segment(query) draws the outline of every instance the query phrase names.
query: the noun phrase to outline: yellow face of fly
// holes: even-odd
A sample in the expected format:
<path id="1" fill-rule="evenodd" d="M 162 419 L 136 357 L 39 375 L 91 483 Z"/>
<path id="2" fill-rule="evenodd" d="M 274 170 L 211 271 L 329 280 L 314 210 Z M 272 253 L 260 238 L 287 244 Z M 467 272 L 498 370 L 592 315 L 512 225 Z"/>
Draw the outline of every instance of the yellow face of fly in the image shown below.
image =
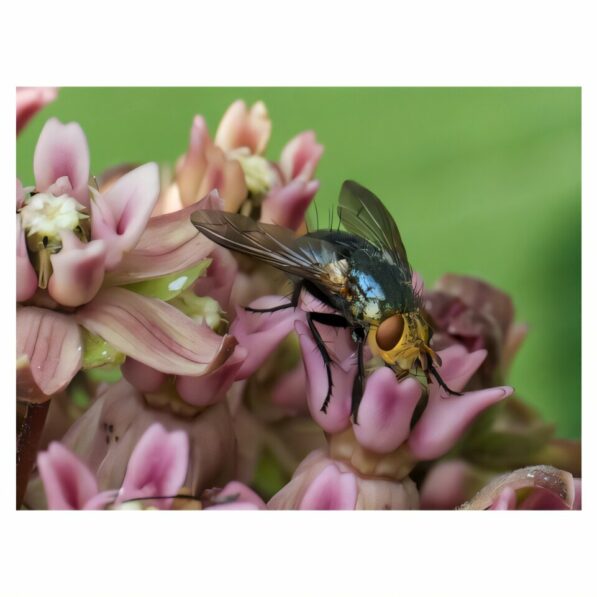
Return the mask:
<path id="1" fill-rule="evenodd" d="M 373 353 L 380 356 L 386 363 L 398 367 L 405 372 L 416 368 L 420 368 L 426 371 L 431 363 L 437 360 L 437 354 L 429 347 L 430 331 L 429 326 L 421 315 L 417 312 L 398 313 L 384 320 L 377 326 L 372 326 L 369 331 L 368 342 Z"/>

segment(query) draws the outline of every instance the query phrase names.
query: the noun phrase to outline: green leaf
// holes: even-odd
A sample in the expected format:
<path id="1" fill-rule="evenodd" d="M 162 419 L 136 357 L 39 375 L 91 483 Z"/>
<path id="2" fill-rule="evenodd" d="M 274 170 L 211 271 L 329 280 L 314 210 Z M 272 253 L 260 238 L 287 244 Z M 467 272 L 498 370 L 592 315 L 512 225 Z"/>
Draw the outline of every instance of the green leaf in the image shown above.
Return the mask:
<path id="1" fill-rule="evenodd" d="M 160 299 L 166 301 L 172 300 L 184 291 L 196 281 L 198 277 L 202 276 L 211 263 L 212 259 L 204 259 L 192 267 L 185 270 L 157 278 L 126 285 L 123 287 L 135 292 L 147 296 Z"/>
<path id="2" fill-rule="evenodd" d="M 107 366 L 105 365 L 119 366 L 125 361 L 125 355 L 117 350 L 102 338 L 82 328 L 83 346 L 83 362 L 82 369 L 87 370 Z"/>

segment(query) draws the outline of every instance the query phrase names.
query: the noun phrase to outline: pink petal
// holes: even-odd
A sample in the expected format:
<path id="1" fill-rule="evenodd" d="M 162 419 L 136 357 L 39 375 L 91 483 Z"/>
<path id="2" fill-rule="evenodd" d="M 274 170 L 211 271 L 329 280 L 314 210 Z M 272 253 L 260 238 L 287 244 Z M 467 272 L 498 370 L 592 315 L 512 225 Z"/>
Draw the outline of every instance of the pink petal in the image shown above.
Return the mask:
<path id="1" fill-rule="evenodd" d="M 16 90 L 16 129 L 18 134 L 34 115 L 44 107 L 55 100 L 57 96 L 57 89 L 53 87 L 18 87 Z"/>
<path id="2" fill-rule="evenodd" d="M 175 496 L 183 484 L 187 473 L 189 457 L 189 443 L 187 434 L 182 431 L 167 432 L 161 424 L 155 423 L 148 428 L 140 439 L 130 457 L 122 487 L 119 501 L 124 501 L 132 499 L 165 496 Z M 166 509 L 170 506 L 172 500 L 156 500 L 157 506 Z"/>
<path id="3" fill-rule="evenodd" d="M 446 453 L 458 440 L 472 421 L 484 410 L 490 406 L 510 396 L 513 392 L 512 387 L 505 386 L 472 392 L 468 392 L 461 396 L 440 397 L 438 389 L 431 389 L 429 397 L 429 402 L 421 418 L 414 427 L 409 438 L 409 446 L 414 456 L 421 460 L 429 460 L 437 458 Z"/>
<path id="4" fill-rule="evenodd" d="M 64 389 L 80 368 L 82 359 L 82 348 L 80 332 L 74 317 L 35 307 L 22 307 L 17 310 L 17 355 L 26 355 L 31 365 L 31 369 L 35 382 L 46 395 L 50 396 Z"/>
<path id="5" fill-rule="evenodd" d="M 486 358 L 487 354 L 486 350 L 482 349 L 469 353 L 462 345 L 456 344 L 438 352 L 443 364 L 438 368 L 443 379 L 450 388 L 456 391 L 461 391 Z M 432 388 L 439 389 L 438 385 L 434 380 L 431 385 Z M 442 396 L 448 395 L 442 389 L 440 392 Z"/>
<path id="6" fill-rule="evenodd" d="M 16 182 L 16 209 L 18 210 L 22 207 L 24 199 L 25 199 L 25 190 L 20 180 L 17 177 Z"/>
<path id="7" fill-rule="evenodd" d="M 159 194 L 159 171 L 156 163 L 148 163 L 129 172 L 120 178 L 103 194 L 94 191 L 94 199 L 92 203 L 92 235 L 94 239 L 103 239 L 107 241 L 109 250 L 106 261 L 107 269 L 113 269 L 121 261 L 123 253 L 127 252 L 134 248 L 146 227 Z"/>
<path id="8" fill-rule="evenodd" d="M 307 398 L 310 412 L 316 423 L 329 433 L 337 433 L 347 428 L 350 423 L 350 416 L 352 387 L 356 372 L 356 362 L 354 354 L 339 362 L 335 361 L 331 364 L 332 381 L 332 392 L 326 413 L 320 411 L 328 391 L 328 380 L 325 365 L 311 333 L 307 325 L 301 321 L 297 321 L 295 325 L 299 338 L 307 380 Z M 345 330 L 337 333 L 342 334 Z M 332 348 L 328 345 L 328 349 Z"/>
<path id="9" fill-rule="evenodd" d="M 388 453 L 394 451 L 408 438 L 412 416 L 421 395 L 421 385 L 416 379 L 409 378 L 399 383 L 394 374 L 388 367 L 382 367 L 374 372 L 367 380 L 362 402 L 358 414 L 358 424 L 353 426 L 354 433 L 361 446 L 378 453 Z"/>
<path id="10" fill-rule="evenodd" d="M 98 293 L 103 281 L 107 246 L 103 240 L 97 240 L 86 243 L 82 243 L 72 231 L 64 230 L 61 235 L 62 241 L 62 250 L 58 253 L 51 256 L 53 272 L 48 285 L 48 292 L 55 301 L 62 305 L 70 307 L 77 307 L 90 301 Z"/>
<path id="11" fill-rule="evenodd" d="M 456 508 L 466 500 L 470 491 L 469 487 L 475 476 L 473 468 L 468 462 L 458 459 L 453 459 L 439 462 L 433 466 L 424 479 L 420 494 L 421 510 L 448 510 Z"/>
<path id="12" fill-rule="evenodd" d="M 262 154 L 266 147 L 271 133 L 271 124 L 265 104 L 257 101 L 249 110 L 243 100 L 236 100 L 228 109 L 220 122 L 215 138 L 215 144 L 225 151 L 247 146 L 253 154 Z"/>
<path id="13" fill-rule="evenodd" d="M 200 202 L 180 211 L 151 219 L 134 249 L 125 254 L 117 267 L 106 275 L 106 285 L 122 285 L 159 277 L 187 269 L 209 256 L 215 245 L 198 232 L 190 221 L 190 215 L 204 205 L 212 205 L 218 201 L 217 196 L 210 195 Z"/>
<path id="14" fill-rule="evenodd" d="M 300 363 L 289 372 L 281 376 L 272 391 L 272 395 L 271 399 L 272 403 L 282 408 L 290 415 L 307 414 L 308 410 L 307 399 L 306 375 L 304 366 Z"/>
<path id="15" fill-rule="evenodd" d="M 567 504 L 558 496 L 549 490 L 537 488 L 519 504 L 518 509 L 521 510 L 568 510 L 572 508 Z"/>
<path id="16" fill-rule="evenodd" d="M 87 467 L 72 453 L 58 442 L 52 442 L 47 451 L 39 454 L 37 460 L 37 464 L 47 497 L 48 509 L 55 510 L 83 510 L 87 503 L 98 494 L 98 487 L 95 477 Z"/>
<path id="17" fill-rule="evenodd" d="M 308 182 L 302 179 L 295 179 L 285 186 L 273 189 L 264 200 L 262 204 L 260 221 L 264 223 L 274 224 L 295 230 L 304 222 L 306 211 L 319 187 L 319 181 L 312 181 Z"/>
<path id="18" fill-rule="evenodd" d="M 89 198 L 88 183 L 90 162 L 88 144 L 84 133 L 78 123 L 71 123 L 64 125 L 55 118 L 47 120 L 43 128 L 36 146 L 34 157 L 34 169 L 37 191 L 45 191 L 61 177 L 67 176 L 73 189 L 72 196 L 85 206 L 89 206 Z"/>
<path id="19" fill-rule="evenodd" d="M 176 180 L 183 205 L 189 205 L 196 201 L 202 179 L 205 173 L 207 166 L 206 150 L 212 146 L 212 142 L 207 127 L 205 120 L 202 116 L 195 116 L 191 129 L 188 151 L 181 160 L 176 171 Z"/>
<path id="20" fill-rule="evenodd" d="M 516 509 L 516 494 L 514 490 L 510 487 L 506 487 L 498 496 L 493 504 L 490 508 L 492 510 L 512 510 Z"/>
<path id="21" fill-rule="evenodd" d="M 330 464 L 321 471 L 308 488 L 301 501 L 299 508 L 302 510 L 351 510 L 355 509 L 357 497 L 357 485 L 355 476 L 351 473 L 342 473 L 334 464 Z"/>
<path id="22" fill-rule="evenodd" d="M 305 316 L 300 309 L 289 308 L 271 313 L 252 313 L 237 307 L 236 317 L 231 326 L 230 333 L 238 340 L 239 345 L 247 349 L 248 355 L 237 374 L 236 379 L 245 379 L 254 373 L 265 361 L 287 335 L 292 332 L 295 321 Z M 288 302 L 288 298 L 275 296 L 265 296 L 250 304 L 254 308 L 268 308 Z"/>
<path id="23" fill-rule="evenodd" d="M 179 376 L 176 381 L 176 388 L 180 396 L 187 402 L 196 406 L 207 406 L 213 404 L 225 398 L 226 393 L 234 381 L 248 353 L 246 349 L 240 346 L 236 346 L 231 356 L 218 368 L 210 373 L 200 377 L 192 376 Z"/>
<path id="24" fill-rule="evenodd" d="M 167 378 L 166 374 L 163 373 L 129 357 L 125 361 L 121 368 L 122 373 L 125 379 L 138 390 L 142 393 L 152 393 L 157 391 Z"/>
<path id="25" fill-rule="evenodd" d="M 25 234 L 21 226 L 20 215 L 16 216 L 16 262 L 17 284 L 17 302 L 22 302 L 31 298 L 36 292 L 38 285 L 38 277 L 31 263 L 27 252 Z"/>
<path id="26" fill-rule="evenodd" d="M 293 138 L 284 148 L 281 155 L 280 166 L 286 181 L 293 180 L 299 177 L 305 180 L 311 180 L 315 172 L 318 163 L 323 153 L 323 146 L 317 143 L 314 131 L 306 131 Z"/>
<path id="27" fill-rule="evenodd" d="M 238 271 L 238 263 L 229 250 L 216 245 L 209 256 L 212 261 L 205 276 L 200 277 L 195 284 L 193 288 L 194 293 L 199 296 L 208 296 L 217 301 L 223 311 L 229 312 L 230 308 L 230 300 L 232 288 Z"/>
<path id="28" fill-rule="evenodd" d="M 77 321 L 85 328 L 104 339 L 121 352 L 147 365 L 165 373 L 184 375 L 199 375 L 211 372 L 221 365 L 232 353 L 236 341 L 230 336 L 221 337 L 206 326 L 196 323 L 174 307 L 160 300 L 143 296 L 122 288 L 115 287 L 100 291 L 93 301 L 77 312 Z"/>
<path id="29" fill-rule="evenodd" d="M 227 510 L 246 509 L 265 510 L 266 506 L 262 499 L 253 491 L 244 484 L 237 481 L 230 481 L 218 494 L 218 500 L 224 500 L 227 498 L 235 498 L 231 501 L 211 506 L 207 510 Z"/>

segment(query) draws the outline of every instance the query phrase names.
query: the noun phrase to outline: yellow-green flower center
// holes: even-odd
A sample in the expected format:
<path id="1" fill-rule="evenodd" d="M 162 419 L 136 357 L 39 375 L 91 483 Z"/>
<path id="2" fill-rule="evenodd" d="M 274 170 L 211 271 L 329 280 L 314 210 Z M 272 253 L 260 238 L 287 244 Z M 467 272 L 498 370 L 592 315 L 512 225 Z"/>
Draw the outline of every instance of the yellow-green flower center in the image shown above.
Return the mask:
<path id="1" fill-rule="evenodd" d="M 266 195 L 276 182 L 276 174 L 274 170 L 267 159 L 259 155 L 255 155 L 251 154 L 248 148 L 243 147 L 234 150 L 229 153 L 229 157 L 233 158 L 239 161 L 245 177 L 247 188 L 253 197 L 260 197 Z"/>

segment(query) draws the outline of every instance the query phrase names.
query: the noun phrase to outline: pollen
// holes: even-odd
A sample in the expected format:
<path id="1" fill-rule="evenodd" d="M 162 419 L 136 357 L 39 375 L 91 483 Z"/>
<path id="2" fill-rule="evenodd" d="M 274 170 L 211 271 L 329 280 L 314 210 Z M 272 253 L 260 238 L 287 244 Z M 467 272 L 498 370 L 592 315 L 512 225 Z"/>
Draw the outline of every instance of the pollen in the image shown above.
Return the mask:
<path id="1" fill-rule="evenodd" d="M 248 148 L 240 148 L 229 152 L 229 157 L 233 158 L 239 161 L 245 177 L 247 188 L 253 196 L 265 196 L 276 183 L 276 175 L 274 170 L 266 158 L 261 156 L 250 154 Z"/>
<path id="2" fill-rule="evenodd" d="M 27 199 L 20 211 L 21 223 L 28 237 L 37 234 L 46 237 L 51 241 L 59 239 L 61 229 L 75 230 L 82 219 L 89 217 L 81 211 L 85 208 L 73 198 L 67 195 L 55 196 L 45 193 L 39 193 Z"/>

